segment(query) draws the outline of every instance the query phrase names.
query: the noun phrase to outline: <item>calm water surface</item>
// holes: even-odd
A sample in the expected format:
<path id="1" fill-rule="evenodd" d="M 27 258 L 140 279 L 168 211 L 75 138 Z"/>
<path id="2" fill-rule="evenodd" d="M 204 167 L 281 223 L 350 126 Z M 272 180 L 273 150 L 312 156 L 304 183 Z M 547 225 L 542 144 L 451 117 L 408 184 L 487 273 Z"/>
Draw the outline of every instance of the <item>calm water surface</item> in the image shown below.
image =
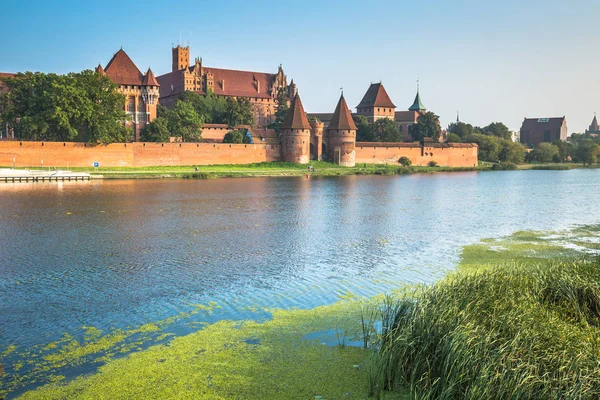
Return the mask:
<path id="1" fill-rule="evenodd" d="M 204 181 L 170 180 L 102 181 L 70 183 L 0 184 L 0 348 L 14 343 L 22 348 L 55 340 L 67 333 L 77 337 L 83 335 L 82 326 L 93 326 L 102 330 L 143 324 L 188 311 L 193 304 L 215 301 L 223 307 L 211 319 L 248 318 L 247 305 L 308 308 L 333 302 L 346 292 L 370 296 L 403 283 L 432 282 L 456 265 L 460 247 L 486 237 L 502 236 L 523 229 L 562 229 L 578 224 L 599 223 L 600 170 L 572 170 L 442 174 L 381 177 L 221 179 Z"/>

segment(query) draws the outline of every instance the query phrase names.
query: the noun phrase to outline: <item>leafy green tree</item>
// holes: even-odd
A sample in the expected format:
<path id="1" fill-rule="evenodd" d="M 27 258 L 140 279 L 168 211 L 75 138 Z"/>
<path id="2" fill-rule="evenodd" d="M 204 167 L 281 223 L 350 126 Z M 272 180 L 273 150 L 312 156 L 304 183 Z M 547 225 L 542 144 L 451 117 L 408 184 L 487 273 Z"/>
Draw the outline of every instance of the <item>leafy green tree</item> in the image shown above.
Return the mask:
<path id="1" fill-rule="evenodd" d="M 410 133 L 414 141 L 422 141 L 426 137 L 432 138 L 433 142 L 438 142 L 441 132 L 441 128 L 438 116 L 432 112 L 428 112 L 418 117 L 417 123 L 411 126 Z"/>
<path id="2" fill-rule="evenodd" d="M 30 72 L 19 74 L 15 77 L 3 79 L 8 90 L 0 96 L 0 104 L 3 108 L 2 121 L 14 128 L 19 138 L 27 140 L 86 141 L 93 143 L 109 143 L 129 140 L 129 133 L 122 123 L 128 119 L 124 109 L 125 97 L 117 92 L 117 86 L 106 77 L 87 69 L 79 73 L 71 73 L 64 75 L 37 73 Z"/>
<path id="3" fill-rule="evenodd" d="M 537 162 L 542 163 L 547 163 L 552 161 L 554 157 L 559 154 L 559 150 L 557 146 L 552 144 L 553 143 L 542 142 L 535 147 L 531 153 L 531 157 Z"/>
<path id="4" fill-rule="evenodd" d="M 464 142 L 471 143 L 475 143 L 479 146 L 478 153 L 478 159 L 482 161 L 498 162 L 500 158 L 501 144 L 499 138 L 492 136 L 478 133 L 474 133 L 464 139 Z"/>
<path id="5" fill-rule="evenodd" d="M 249 100 L 245 98 L 235 99 L 231 97 L 227 97 L 226 101 L 226 105 L 225 120 L 229 127 L 234 127 L 240 125 L 252 125 L 253 121 L 252 106 Z"/>
<path id="6" fill-rule="evenodd" d="M 191 91 L 184 92 L 179 100 L 192 104 L 199 117 L 201 117 L 204 123 L 221 124 L 227 124 L 227 103 L 226 98 L 217 96 L 209 89 L 206 95 L 201 95 Z"/>
<path id="7" fill-rule="evenodd" d="M 446 142 L 451 143 L 458 143 L 462 142 L 462 140 L 460 136 L 458 134 L 454 133 L 447 133 L 446 138 Z"/>
<path id="8" fill-rule="evenodd" d="M 577 149 L 576 154 L 578 161 L 583 163 L 583 165 L 591 165 L 598 162 L 598 156 L 600 153 L 600 145 L 593 143 L 588 142 L 586 143 L 584 142 L 579 145 Z"/>
<path id="9" fill-rule="evenodd" d="M 511 134 L 507 126 L 500 122 L 494 122 L 482 129 L 485 134 L 491 135 L 507 140 L 511 140 Z"/>
<path id="10" fill-rule="evenodd" d="M 168 126 L 169 130 L 174 137 L 180 138 L 182 142 L 196 142 L 201 140 L 201 129 L 203 122 L 201 118 L 196 112 L 192 104 L 178 100 L 176 103 L 174 108 L 168 114 Z"/>
<path id="11" fill-rule="evenodd" d="M 278 136 L 281 133 L 283 121 L 289 109 L 289 100 L 285 89 L 281 88 L 278 92 L 277 96 L 275 100 L 275 107 L 274 120 L 268 126 L 269 128 L 274 129 Z"/>
<path id="12" fill-rule="evenodd" d="M 522 144 L 513 142 L 510 140 L 502 140 L 501 144 L 501 148 L 499 156 L 499 160 L 503 162 L 515 163 L 516 164 L 523 163 L 525 159 L 526 149 Z"/>
<path id="13" fill-rule="evenodd" d="M 369 126 L 369 135 L 372 139 L 372 141 L 381 142 L 398 142 L 402 141 L 402 136 L 399 131 L 398 127 L 394 121 L 388 118 L 380 118 Z"/>
<path id="14" fill-rule="evenodd" d="M 233 130 L 229 132 L 224 136 L 223 143 L 229 143 L 236 144 L 249 143 L 250 141 L 246 133 L 246 130 L 240 129 L 238 130 Z"/>
<path id="15" fill-rule="evenodd" d="M 560 139 L 557 139 L 552 142 L 558 149 L 557 162 L 566 162 L 571 155 L 572 151 L 572 145 L 568 144 Z"/>
<path id="16" fill-rule="evenodd" d="M 170 133 L 168 125 L 168 117 L 160 116 L 150 123 L 145 126 L 141 133 L 140 137 L 142 141 L 153 142 L 170 142 Z"/>
<path id="17" fill-rule="evenodd" d="M 448 130 L 449 133 L 456 134 L 458 137 L 463 138 L 471 135 L 476 132 L 471 124 L 469 124 L 461 122 L 456 122 L 458 123 L 453 123 L 449 125 Z"/>
<path id="18" fill-rule="evenodd" d="M 357 128 L 356 137 L 356 142 L 369 142 L 374 141 L 374 138 L 369 127 L 370 127 L 368 120 L 365 116 L 356 114 L 352 117 Z"/>

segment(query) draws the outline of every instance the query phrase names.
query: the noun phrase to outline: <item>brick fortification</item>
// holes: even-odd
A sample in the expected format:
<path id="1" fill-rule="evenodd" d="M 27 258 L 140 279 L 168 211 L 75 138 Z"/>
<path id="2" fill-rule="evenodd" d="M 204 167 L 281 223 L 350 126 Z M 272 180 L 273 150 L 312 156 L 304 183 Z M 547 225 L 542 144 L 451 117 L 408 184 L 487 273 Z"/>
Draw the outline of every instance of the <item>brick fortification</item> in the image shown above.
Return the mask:
<path id="1" fill-rule="evenodd" d="M 139 142 L 92 146 L 82 143 L 64 142 L 38 142 L 0 141 L 0 167 L 30 167 L 34 168 L 45 167 L 92 167 L 94 162 L 98 162 L 101 168 L 123 166 L 131 167 L 150 166 L 180 166 L 226 164 L 241 164 L 280 161 L 281 148 L 276 144 L 171 143 L 143 143 Z M 413 165 L 425 166 L 431 161 L 436 161 L 440 166 L 463 167 L 472 167 L 477 165 L 477 146 L 470 144 L 430 144 L 423 146 L 417 143 L 358 143 L 355 148 L 355 160 L 357 164 L 365 163 L 396 164 L 402 155 L 411 159 Z"/>

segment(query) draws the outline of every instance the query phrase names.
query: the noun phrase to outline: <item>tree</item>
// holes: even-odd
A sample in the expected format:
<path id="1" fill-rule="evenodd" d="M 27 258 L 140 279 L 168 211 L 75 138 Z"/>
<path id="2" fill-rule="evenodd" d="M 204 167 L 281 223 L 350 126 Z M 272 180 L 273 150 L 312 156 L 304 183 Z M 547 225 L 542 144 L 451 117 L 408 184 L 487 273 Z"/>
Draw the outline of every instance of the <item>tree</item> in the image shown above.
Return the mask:
<path id="1" fill-rule="evenodd" d="M 181 142 L 195 142 L 201 140 L 201 129 L 203 122 L 196 112 L 191 103 L 178 100 L 176 103 L 174 108 L 168 114 L 168 126 L 169 130 L 174 137 L 181 138 Z"/>
<path id="2" fill-rule="evenodd" d="M 586 143 L 581 143 L 577 149 L 576 154 L 578 161 L 582 162 L 584 166 L 586 165 L 591 165 L 598 162 L 598 156 L 600 153 L 600 145 L 593 143 L 588 142 Z"/>
<path id="3" fill-rule="evenodd" d="M 252 125 L 253 121 L 252 106 L 250 102 L 247 98 L 243 98 L 235 99 L 231 97 L 227 97 L 226 101 L 225 120 L 230 128 L 240 125 Z"/>
<path id="4" fill-rule="evenodd" d="M 566 162 L 571 154 L 572 150 L 572 146 L 563 141 L 559 139 L 557 139 L 552 142 L 558 149 L 557 162 Z"/>
<path id="5" fill-rule="evenodd" d="M 427 112 L 419 117 L 416 124 L 412 125 L 410 133 L 414 141 L 422 141 L 426 137 L 432 138 L 433 142 L 438 142 L 441 132 L 441 128 L 438 116 L 432 112 Z"/>
<path id="6" fill-rule="evenodd" d="M 242 129 L 238 129 L 240 130 L 233 130 L 229 132 L 224 136 L 223 143 L 230 143 L 235 144 L 250 143 L 250 139 L 247 134 L 247 131 Z"/>
<path id="7" fill-rule="evenodd" d="M 0 104 L 3 108 L 2 122 L 14 128 L 18 137 L 27 140 L 86 141 L 93 143 L 108 143 L 126 141 L 130 136 L 122 123 L 128 119 L 124 109 L 125 96 L 116 91 L 117 86 L 108 78 L 90 70 L 86 70 L 79 73 L 71 73 L 64 75 L 37 73 L 22 73 L 13 78 L 2 79 L 8 90 L 0 96 Z"/>
<path id="8" fill-rule="evenodd" d="M 448 133 L 446 136 L 446 142 L 451 143 L 458 143 L 462 142 L 462 140 L 460 136 L 458 134 L 454 133 Z"/>
<path id="9" fill-rule="evenodd" d="M 140 137 L 142 141 L 155 142 L 170 142 L 170 133 L 168 125 L 168 117 L 160 116 L 150 123 L 145 126 L 141 133 Z"/>
<path id="10" fill-rule="evenodd" d="M 484 161 L 494 162 L 498 162 L 500 158 L 501 144 L 499 138 L 492 136 L 482 134 L 478 133 L 474 133 L 463 140 L 466 142 L 475 143 L 479 146 L 478 153 L 478 159 Z"/>
<path id="11" fill-rule="evenodd" d="M 511 140 L 511 134 L 507 126 L 500 122 L 494 122 L 482 129 L 485 134 L 491 135 L 507 140 Z"/>
<path id="12" fill-rule="evenodd" d="M 277 96 L 275 100 L 275 107 L 274 120 L 268 126 L 269 128 L 274 129 L 278 136 L 281 134 L 283 121 L 289 109 L 288 97 L 285 88 L 281 88 L 278 92 Z"/>
<path id="13" fill-rule="evenodd" d="M 552 161 L 554 156 L 558 155 L 559 151 L 558 147 L 550 143 L 542 142 L 536 146 L 531 153 L 531 157 L 537 162 L 542 163 L 547 163 Z"/>
<path id="14" fill-rule="evenodd" d="M 369 124 L 368 120 L 365 116 L 356 114 L 352 117 L 357 128 L 356 137 L 356 142 L 368 142 L 375 141 L 371 134 L 371 132 L 369 128 Z"/>
<path id="15" fill-rule="evenodd" d="M 499 160 L 505 162 L 515 163 L 516 164 L 523 163 L 525 159 L 526 148 L 522 144 L 513 142 L 509 140 L 502 140 L 501 148 L 499 156 Z"/>
<path id="16" fill-rule="evenodd" d="M 398 127 L 394 121 L 388 118 L 380 118 L 369 126 L 369 137 L 371 137 L 373 141 L 380 142 L 398 142 L 402 141 L 402 136 L 399 131 Z"/>
<path id="17" fill-rule="evenodd" d="M 471 135 L 475 132 L 473 126 L 470 124 L 465 123 L 461 122 L 456 122 L 458 123 L 453 123 L 449 125 L 448 130 L 449 133 L 455 134 L 461 138 L 463 138 Z"/>

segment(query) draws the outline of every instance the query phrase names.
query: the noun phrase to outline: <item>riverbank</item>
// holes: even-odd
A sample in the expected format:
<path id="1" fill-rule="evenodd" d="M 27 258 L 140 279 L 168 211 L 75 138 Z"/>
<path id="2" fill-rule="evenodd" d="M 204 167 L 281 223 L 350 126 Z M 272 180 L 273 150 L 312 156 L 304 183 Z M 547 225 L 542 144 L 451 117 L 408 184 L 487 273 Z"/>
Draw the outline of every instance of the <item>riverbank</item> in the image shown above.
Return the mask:
<path id="1" fill-rule="evenodd" d="M 70 167 L 69 170 L 75 172 L 88 172 L 93 179 L 202 179 L 256 177 L 323 176 L 372 175 L 399 175 L 421 173 L 480 171 L 494 171 L 494 163 L 480 162 L 477 167 L 429 167 L 413 166 L 405 167 L 400 165 L 386 164 L 358 164 L 354 167 L 345 167 L 322 161 L 315 161 L 310 164 L 315 169 L 308 171 L 308 165 L 295 163 L 277 162 L 246 164 L 195 166 L 127 167 L 94 168 L 90 167 Z M 598 166 L 584 167 L 580 164 L 567 163 L 561 164 L 550 163 L 546 164 L 520 164 L 508 169 L 527 170 L 567 170 L 579 168 L 598 168 Z M 33 166 L 28 169 L 41 169 Z"/>
<path id="2" fill-rule="evenodd" d="M 65 377 L 55 374 L 50 381 L 58 382 L 27 393 L 22 397 L 27 399 L 80 398 L 165 398 L 187 396 L 196 398 L 242 398 L 253 399 L 274 398 L 299 399 L 362 398 L 383 388 L 377 378 L 380 371 L 375 351 L 387 325 L 384 316 L 394 316 L 394 298 L 381 296 L 363 300 L 348 294 L 337 303 L 308 310 L 268 310 L 273 318 L 262 323 L 253 321 L 219 321 L 189 335 L 176 338 L 169 343 L 156 345 L 123 358 L 114 359 L 127 332 L 110 335 L 92 332 L 89 341 L 82 344 L 67 338 L 64 343 L 45 346 L 58 351 L 44 355 L 38 369 L 48 369 L 69 363 L 82 363 L 86 354 L 97 353 L 107 355 L 105 365 L 96 373 L 61 384 Z M 463 282 L 461 277 L 482 275 L 482 271 L 517 266 L 525 268 L 548 265 L 553 262 L 578 259 L 600 249 L 600 229 L 594 225 L 561 232 L 518 232 L 508 237 L 489 239 L 464 247 L 457 274 L 449 276 L 441 285 Z M 412 388 L 394 387 L 395 391 L 383 393 L 389 399 L 410 398 L 410 390 L 424 390 L 416 383 Z M 158 322 L 136 330 L 130 336 L 146 332 L 160 332 L 162 324 Z M 484 293 L 481 283 L 457 294 Z M 395 293 L 395 298 L 402 298 L 408 289 L 404 288 Z M 209 305 L 196 311 L 207 312 L 219 305 Z M 420 294 L 429 291 L 428 287 L 419 289 Z M 464 354 L 468 356 L 473 349 L 467 349 Z M 462 295 L 452 298 L 458 302 Z"/>

